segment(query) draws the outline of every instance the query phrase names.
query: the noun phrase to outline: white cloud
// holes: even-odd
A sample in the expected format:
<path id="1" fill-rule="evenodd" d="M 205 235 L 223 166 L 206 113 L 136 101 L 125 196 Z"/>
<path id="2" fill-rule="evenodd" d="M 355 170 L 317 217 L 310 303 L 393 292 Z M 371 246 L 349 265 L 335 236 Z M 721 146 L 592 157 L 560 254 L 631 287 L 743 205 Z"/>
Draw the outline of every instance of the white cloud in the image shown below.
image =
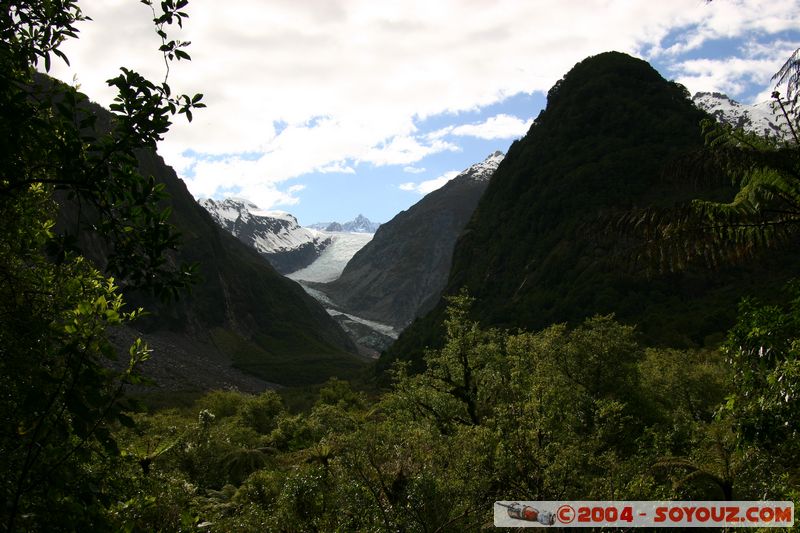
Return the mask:
<path id="1" fill-rule="evenodd" d="M 407 166 L 403 168 L 404 172 L 412 174 L 418 174 L 423 173 L 427 170 L 426 169 L 421 167 Z"/>
<path id="2" fill-rule="evenodd" d="M 739 56 L 733 56 L 716 59 L 693 59 L 675 62 L 671 68 L 677 80 L 694 91 L 716 91 L 725 93 L 735 98 L 744 92 L 750 84 L 765 88 L 754 100 L 756 102 L 768 99 L 773 87 L 771 78 L 785 60 L 800 44 L 780 41 L 768 47 L 756 42 L 747 43 Z"/>
<path id="3" fill-rule="evenodd" d="M 449 171 L 436 178 L 417 183 L 413 182 L 408 182 L 400 184 L 398 188 L 405 191 L 415 192 L 420 194 L 425 195 L 444 186 L 448 182 L 459 175 L 459 171 Z"/>
<path id="4" fill-rule="evenodd" d="M 460 149 L 455 144 L 441 140 L 426 140 L 407 135 L 397 136 L 375 146 L 361 137 L 359 128 L 344 128 L 348 132 L 339 137 L 329 136 L 329 128 L 341 129 L 342 125 L 326 119 L 309 126 L 289 126 L 266 145 L 266 151 L 256 158 L 239 156 L 235 154 L 193 161 L 190 174 L 185 174 L 183 178 L 192 194 L 198 197 L 211 197 L 228 187 L 237 186 L 243 191 L 239 195 L 255 200 L 244 191 L 258 191 L 260 198 L 271 198 L 284 205 L 294 205 L 297 198 L 279 193 L 277 185 L 308 172 L 355 174 L 355 168 L 335 158 L 343 157 L 356 163 L 369 163 L 376 166 L 411 164 L 429 155 L 445 151 L 456 151 Z M 270 204 L 262 199 L 258 204 L 267 210 L 276 204 Z"/>
<path id="5" fill-rule="evenodd" d="M 761 60 L 752 60 L 737 58 L 729 58 L 720 60 L 702 59 L 689 60 L 676 65 L 677 81 L 698 91 L 719 91 L 734 97 L 745 90 L 746 83 L 764 79 L 768 81 L 775 70 L 775 66 L 773 62 Z"/>
<path id="6" fill-rule="evenodd" d="M 752 33 L 774 33 L 796 29 L 798 18 L 796 0 L 779 0 L 771 1 L 749 0 L 729 0 L 708 5 L 704 12 L 705 16 L 692 20 L 693 16 L 683 21 L 686 26 L 674 43 L 664 48 L 657 42 L 651 51 L 653 55 L 676 55 L 698 49 L 706 41 L 724 38 L 735 38 Z"/>
<path id="7" fill-rule="evenodd" d="M 334 173 L 355 174 L 355 169 L 351 166 L 344 164 L 344 162 L 338 161 L 319 168 L 318 171 L 322 173 Z"/>
<path id="8" fill-rule="evenodd" d="M 195 195 L 235 185 L 245 190 L 261 187 L 263 196 L 292 200 L 277 193 L 278 183 L 309 172 L 337 169 L 347 172 L 359 163 L 411 166 L 427 155 L 459 149 L 457 144 L 426 136 L 414 126 L 420 119 L 448 112 L 475 110 L 521 92 L 546 91 L 581 58 L 609 50 L 667 57 L 699 46 L 707 39 L 800 28 L 798 0 L 730 0 L 708 3 L 697 0 L 658 2 L 615 0 L 560 2 L 504 0 L 414 0 L 398 3 L 369 0 L 227 0 L 191 0 L 186 28 L 170 36 L 191 41 L 192 62 L 174 64 L 169 78 L 175 92 L 204 92 L 208 108 L 197 113 L 191 126 L 179 120 L 160 147 L 168 163 L 175 164 Z M 158 81 L 164 75 L 148 8 L 131 0 L 84 0 L 80 6 L 95 20 L 80 25 L 80 39 L 64 45 L 73 67 L 57 66 L 54 72 L 69 81 L 76 72 L 82 87 L 93 99 L 107 105 L 113 96 L 104 81 L 117 74 L 119 65 L 129 66 Z M 714 64 L 678 63 L 674 67 L 690 90 L 736 90 L 751 66 L 763 73 L 780 65 L 764 63 L 739 64 L 732 59 Z M 450 133 L 497 139 L 523 130 L 522 120 L 500 115 L 491 124 L 455 126 Z M 265 154 L 255 161 L 233 155 L 215 163 L 182 155 L 187 148 L 204 155 L 255 153 Z M 671 47 L 661 44 L 677 27 L 684 31 Z"/>
<path id="9" fill-rule="evenodd" d="M 268 183 L 262 183 L 242 187 L 237 196 L 243 197 L 249 199 L 259 206 L 289 206 L 298 204 L 300 200 L 295 194 L 303 189 L 302 188 L 293 190 L 290 188 L 286 191 L 280 191 L 274 184 Z"/>
<path id="10" fill-rule="evenodd" d="M 397 136 L 385 142 L 371 148 L 357 160 L 371 163 L 377 166 L 392 165 L 405 165 L 416 162 L 429 155 L 446 151 L 459 151 L 459 147 L 455 144 L 437 139 L 427 142 L 411 136 Z"/>
<path id="11" fill-rule="evenodd" d="M 533 121 L 532 119 L 526 121 L 514 116 L 503 114 L 499 114 L 489 118 L 482 123 L 470 124 L 466 124 L 454 127 L 449 130 L 447 134 L 458 136 L 469 136 L 488 140 L 497 139 L 505 139 L 518 138 L 524 136 L 530 127 Z"/>
<path id="12" fill-rule="evenodd" d="M 305 189 L 305 185 L 295 185 L 290 187 L 285 191 L 281 191 L 273 183 L 263 183 L 241 187 L 236 187 L 236 191 L 224 191 L 218 196 L 227 197 L 231 197 L 246 198 L 258 206 L 263 210 L 263 205 L 274 206 L 290 206 L 299 204 L 300 200 L 295 194 Z"/>

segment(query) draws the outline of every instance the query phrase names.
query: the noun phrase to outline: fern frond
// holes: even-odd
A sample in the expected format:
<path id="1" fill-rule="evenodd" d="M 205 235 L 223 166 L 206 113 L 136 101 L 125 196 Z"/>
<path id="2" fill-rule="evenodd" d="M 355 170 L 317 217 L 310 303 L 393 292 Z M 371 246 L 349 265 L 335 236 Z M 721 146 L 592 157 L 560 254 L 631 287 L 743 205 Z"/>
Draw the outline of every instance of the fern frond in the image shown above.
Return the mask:
<path id="1" fill-rule="evenodd" d="M 800 107 L 798 103 L 800 99 L 800 48 L 798 48 L 787 60 L 773 77 L 772 80 L 776 82 L 776 87 L 786 85 L 786 95 L 789 111 L 786 115 L 787 120 L 794 123 L 794 132 L 800 131 Z"/>
<path id="2" fill-rule="evenodd" d="M 712 173 L 714 177 L 705 181 L 712 183 L 721 183 L 720 175 L 724 175 L 737 190 L 735 197 L 727 202 L 697 199 L 677 207 L 653 207 L 630 211 L 619 217 L 611 225 L 617 233 L 628 237 L 634 244 L 631 248 L 637 262 L 644 262 L 648 269 L 663 272 L 681 271 L 698 262 L 711 269 L 750 258 L 762 251 L 782 245 L 800 236 L 800 151 L 796 148 L 779 147 L 766 141 L 751 140 L 744 134 L 739 135 L 726 128 L 717 129 L 712 125 L 707 125 L 713 147 L 692 157 L 674 175 L 678 181 L 702 179 Z"/>
<path id="3" fill-rule="evenodd" d="M 787 85 L 787 97 L 791 103 L 796 103 L 800 86 L 800 48 L 798 48 L 786 61 L 779 70 L 772 78 L 776 85 Z"/>

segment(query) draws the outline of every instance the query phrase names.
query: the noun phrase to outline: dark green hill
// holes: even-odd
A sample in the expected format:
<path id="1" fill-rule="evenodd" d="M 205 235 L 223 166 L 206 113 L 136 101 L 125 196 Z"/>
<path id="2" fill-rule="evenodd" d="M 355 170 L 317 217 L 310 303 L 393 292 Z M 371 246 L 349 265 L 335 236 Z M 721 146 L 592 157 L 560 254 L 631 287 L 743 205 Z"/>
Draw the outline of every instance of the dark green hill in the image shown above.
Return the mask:
<path id="1" fill-rule="evenodd" d="M 176 301 L 166 302 L 149 294 L 126 290 L 125 297 L 129 307 L 144 307 L 149 315 L 133 324 L 139 331 L 116 332 L 121 345 L 139 334 L 155 349 L 144 369 L 162 386 L 172 390 L 225 388 L 233 386 L 242 389 L 263 388 L 264 384 L 240 373 L 237 369 L 266 381 L 286 385 L 318 383 L 332 376 L 349 377 L 365 366 L 353 343 L 326 311 L 295 282 L 281 275 L 255 251 L 219 227 L 204 208 L 197 203 L 174 171 L 153 151 L 138 153 L 140 172 L 164 184 L 172 211 L 170 221 L 181 235 L 180 249 L 169 258 L 176 263 L 197 263 L 200 281 Z M 102 241 L 89 232 L 81 232 L 82 250 L 98 266 L 103 267 L 107 251 Z M 92 218 L 72 201 L 62 198 L 61 227 L 76 227 L 78 216 Z M 91 103 L 88 109 L 98 117 L 97 126 L 101 131 L 110 127 L 111 113 Z M 38 83 L 52 83 L 42 77 Z"/>
<path id="2" fill-rule="evenodd" d="M 601 222 L 634 207 L 669 206 L 700 196 L 720 198 L 727 191 L 688 189 L 667 179 L 671 165 L 703 147 L 699 123 L 706 115 L 693 106 L 684 87 L 665 80 L 644 61 L 614 51 L 582 60 L 548 92 L 548 104 L 525 137 L 511 146 L 454 250 L 453 263 L 445 295 L 465 287 L 478 299 L 474 314 L 483 324 L 509 328 L 537 329 L 556 322 L 575 322 L 594 313 L 615 313 L 621 320 L 637 324 L 648 342 L 678 346 L 699 345 L 712 341 L 731 325 L 740 296 L 779 286 L 791 273 L 788 261 L 774 257 L 768 269 L 756 264 L 718 272 L 696 271 L 650 278 L 619 260 L 628 245 L 620 235 L 605 231 Z M 438 344 L 443 308 L 441 301 L 435 310 L 413 324 L 382 359 L 381 368 L 397 357 L 419 360 L 423 346 Z"/>

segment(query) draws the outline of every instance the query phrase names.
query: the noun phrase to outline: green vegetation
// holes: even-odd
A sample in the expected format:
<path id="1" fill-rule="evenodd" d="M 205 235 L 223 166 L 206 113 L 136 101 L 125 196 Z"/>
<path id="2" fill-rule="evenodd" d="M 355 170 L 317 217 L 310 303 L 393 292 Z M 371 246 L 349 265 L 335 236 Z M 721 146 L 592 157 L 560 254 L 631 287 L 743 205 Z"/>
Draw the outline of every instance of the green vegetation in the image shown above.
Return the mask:
<path id="1" fill-rule="evenodd" d="M 703 180 L 721 185 L 731 183 L 737 193 L 728 201 L 697 199 L 679 207 L 663 208 L 652 207 L 634 210 L 622 217 L 619 224 L 630 235 L 634 235 L 642 242 L 640 257 L 661 271 L 681 271 L 700 263 L 713 269 L 763 256 L 765 251 L 778 250 L 797 239 L 800 223 L 800 158 L 796 137 L 786 141 L 775 138 L 764 138 L 706 119 L 702 124 L 706 139 L 705 150 L 680 163 L 672 173 L 677 185 Z M 776 101 L 784 111 L 778 122 L 793 127 L 799 116 L 787 112 L 776 91 Z"/>
<path id="2" fill-rule="evenodd" d="M 149 288 L 168 299 L 193 280 L 194 270 L 166 260 L 166 253 L 176 247 L 177 237 L 161 204 L 164 186 L 137 172 L 136 152 L 153 147 L 170 126 L 171 117 L 182 112 L 191 120 L 192 109 L 202 107 L 201 96 L 172 96 L 166 81 L 157 85 L 128 70 L 107 82 L 119 91 L 112 108 L 115 116 L 108 124 L 98 124 L 84 96 L 63 85 L 35 74 L 34 65 L 40 61 L 48 70 L 53 55 L 66 59 L 57 46 L 77 32 L 75 24 L 85 19 L 73 0 L 5 3 L 0 18 L 3 45 L 0 49 L 0 131 L 5 139 L 0 152 L 0 352 L 0 481 L 0 527 L 7 531 L 107 529 L 110 518 L 107 511 L 126 481 L 114 474 L 122 457 L 113 433 L 117 427 L 134 424 L 121 401 L 124 385 L 141 383 L 137 365 L 148 357 L 148 347 L 138 339 L 115 371 L 110 362 L 118 358 L 105 330 L 131 322 L 142 310 L 125 311 L 119 286 Z M 165 26 L 182 20 L 186 2 L 167 1 L 160 4 L 160 14 L 153 13 L 165 60 L 188 58 L 180 43 L 166 40 Z M 55 200 L 76 202 L 81 215 L 56 226 L 58 207 Z M 106 248 L 103 274 L 83 255 L 93 245 Z"/>
<path id="3" fill-rule="evenodd" d="M 637 342 L 635 328 L 618 323 L 610 316 L 593 316 L 572 330 L 557 324 L 535 333 L 486 330 L 467 318 L 472 299 L 463 294 L 450 299 L 444 347 L 426 353 L 426 371 L 410 376 L 407 362 L 394 365 L 391 388 L 373 400 L 336 378 L 317 390 L 314 404 L 301 413 L 290 412 L 275 391 L 256 396 L 218 390 L 203 397 L 190 407 L 134 415 L 136 426 L 118 431 L 125 459 L 124 475 L 136 489 L 109 509 L 116 527 L 130 531 L 186 530 L 199 525 L 225 531 L 473 531 L 491 523 L 494 500 L 623 499 L 797 499 L 800 475 L 797 463 L 797 402 L 782 402 L 783 394 L 800 386 L 794 355 L 784 351 L 771 360 L 772 372 L 755 379 L 749 370 L 754 354 L 741 340 L 774 328 L 796 340 L 799 308 L 746 306 L 723 351 L 645 348 Z"/>

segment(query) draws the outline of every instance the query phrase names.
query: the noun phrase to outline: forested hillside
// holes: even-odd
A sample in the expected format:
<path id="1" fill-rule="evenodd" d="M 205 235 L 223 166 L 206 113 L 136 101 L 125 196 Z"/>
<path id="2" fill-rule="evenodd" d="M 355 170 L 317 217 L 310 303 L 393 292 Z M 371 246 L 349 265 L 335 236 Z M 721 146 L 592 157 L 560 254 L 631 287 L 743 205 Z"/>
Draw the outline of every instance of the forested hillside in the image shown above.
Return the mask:
<path id="1" fill-rule="evenodd" d="M 165 184 L 172 216 L 170 220 L 180 232 L 182 245 L 177 254 L 177 260 L 199 265 L 198 282 L 178 301 L 166 304 L 139 294 L 131 295 L 131 303 L 141 305 L 153 314 L 140 326 L 146 331 L 175 330 L 195 339 L 206 341 L 232 360 L 236 367 L 270 381 L 285 384 L 310 383 L 323 380 L 332 375 L 342 376 L 359 368 L 361 363 L 354 354 L 356 350 L 346 335 L 316 301 L 305 293 L 298 284 L 280 275 L 258 253 L 217 226 L 207 212 L 191 196 L 185 186 L 157 155 L 140 154 L 139 164 L 142 172 Z"/>
<path id="2" fill-rule="evenodd" d="M 360 392 L 344 381 L 332 380 L 316 392 L 304 410 L 290 409 L 275 391 L 256 396 L 219 391 L 206 396 L 190 407 L 135 415 L 136 427 L 118 433 L 122 446 L 132 454 L 119 475 L 132 483 L 136 493 L 109 514 L 116 527 L 176 530 L 194 525 L 241 531 L 399 531 L 477 531 L 492 524 L 493 502 L 518 499 L 535 500 L 789 500 L 798 498 L 797 399 L 784 403 L 781 388 L 772 381 L 780 376 L 796 385 L 798 374 L 773 363 L 793 355 L 784 343 L 768 344 L 777 357 L 757 372 L 744 355 L 767 339 L 752 337 L 752 333 L 786 320 L 781 334 L 798 338 L 797 309 L 746 307 L 723 352 L 649 348 L 638 342 L 635 328 L 595 315 L 571 330 L 557 324 L 537 332 L 510 333 L 484 329 L 466 317 L 475 302 L 463 295 L 450 300 L 444 348 L 427 353 L 425 372 L 411 376 L 404 365 L 392 370 L 392 386 L 378 395 Z"/>
<path id="3" fill-rule="evenodd" d="M 537 328 L 560 322 L 575 324 L 595 313 L 614 313 L 619 320 L 636 325 L 646 341 L 673 347 L 713 346 L 734 322 L 736 305 L 743 296 L 757 294 L 770 299 L 794 275 L 797 256 L 793 251 L 772 251 L 768 259 L 710 269 L 704 265 L 679 271 L 661 270 L 639 259 L 641 242 L 632 232 L 619 228 L 616 221 L 632 209 L 679 206 L 694 198 L 732 199 L 734 191 L 720 167 L 710 164 L 691 166 L 705 151 L 700 122 L 707 116 L 693 106 L 684 88 L 663 78 L 644 61 L 613 52 L 589 58 L 576 65 L 548 94 L 548 105 L 525 137 L 512 145 L 455 248 L 452 267 L 445 294 L 455 294 L 464 286 L 481 303 L 474 308 L 474 317 L 487 326 Z M 385 369 L 396 358 L 420 360 L 424 345 L 437 345 L 443 334 L 442 325 L 445 301 L 406 330 L 381 363 Z M 674 176 L 687 172 L 695 172 L 695 179 L 679 179 Z"/>

